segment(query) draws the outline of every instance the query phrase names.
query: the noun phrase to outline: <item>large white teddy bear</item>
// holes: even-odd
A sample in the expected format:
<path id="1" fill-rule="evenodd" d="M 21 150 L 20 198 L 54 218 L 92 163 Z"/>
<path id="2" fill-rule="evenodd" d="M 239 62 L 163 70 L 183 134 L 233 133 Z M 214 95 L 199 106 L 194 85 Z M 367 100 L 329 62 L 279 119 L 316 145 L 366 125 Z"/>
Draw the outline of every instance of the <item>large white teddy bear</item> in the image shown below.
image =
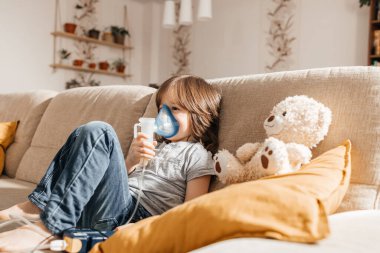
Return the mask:
<path id="1" fill-rule="evenodd" d="M 298 170 L 302 164 L 307 164 L 310 160 L 312 155 L 311 148 L 315 147 L 324 137 L 327 133 L 331 122 L 331 113 L 330 109 L 313 99 L 306 96 L 295 96 L 287 98 L 279 103 L 273 108 L 271 113 L 264 123 L 264 127 L 268 137 L 264 142 L 258 143 L 247 143 L 236 150 L 236 157 L 226 150 L 222 150 L 217 153 L 214 158 L 214 168 L 218 177 L 221 182 L 226 184 L 237 183 L 252 180 L 271 175 L 288 173 Z"/>

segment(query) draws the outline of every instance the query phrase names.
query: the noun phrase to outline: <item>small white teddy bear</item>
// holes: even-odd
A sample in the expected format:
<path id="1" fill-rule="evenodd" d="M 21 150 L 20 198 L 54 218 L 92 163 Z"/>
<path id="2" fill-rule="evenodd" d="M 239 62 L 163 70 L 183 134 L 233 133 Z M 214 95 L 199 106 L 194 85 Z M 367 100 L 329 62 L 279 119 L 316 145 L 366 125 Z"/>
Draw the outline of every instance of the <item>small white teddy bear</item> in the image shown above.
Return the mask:
<path id="1" fill-rule="evenodd" d="M 306 164 L 310 161 L 312 154 L 310 149 L 316 146 L 325 136 L 331 123 L 331 110 L 319 102 L 306 96 L 295 96 L 287 98 L 279 103 L 273 108 L 271 113 L 264 123 L 264 127 L 269 138 L 261 143 L 247 143 L 236 150 L 236 157 L 226 150 L 222 150 L 217 153 L 214 158 L 214 168 L 219 179 L 223 183 L 228 184 L 241 182 L 258 179 L 265 176 L 288 173 L 298 170 L 302 164 Z"/>

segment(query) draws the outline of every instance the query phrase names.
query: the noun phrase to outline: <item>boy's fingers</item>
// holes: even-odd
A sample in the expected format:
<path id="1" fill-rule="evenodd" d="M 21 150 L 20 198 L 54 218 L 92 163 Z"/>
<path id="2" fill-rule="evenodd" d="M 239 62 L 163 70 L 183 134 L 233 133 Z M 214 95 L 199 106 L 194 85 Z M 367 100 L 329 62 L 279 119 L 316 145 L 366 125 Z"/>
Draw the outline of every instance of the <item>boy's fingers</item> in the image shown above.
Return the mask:
<path id="1" fill-rule="evenodd" d="M 142 154 L 141 157 L 149 159 L 153 159 L 154 157 L 154 156 L 147 154 Z"/>
<path id="2" fill-rule="evenodd" d="M 146 134 L 142 132 L 139 132 L 136 138 L 139 139 L 149 139 L 147 138 L 151 137 Z"/>
<path id="3" fill-rule="evenodd" d="M 155 153 L 152 149 L 151 149 L 143 147 L 143 148 L 140 149 L 140 153 L 142 154 L 146 154 L 153 155 L 154 157 Z"/>
<path id="4" fill-rule="evenodd" d="M 146 141 L 143 141 L 142 146 L 153 150 L 155 147 L 155 145 L 150 142 Z"/>

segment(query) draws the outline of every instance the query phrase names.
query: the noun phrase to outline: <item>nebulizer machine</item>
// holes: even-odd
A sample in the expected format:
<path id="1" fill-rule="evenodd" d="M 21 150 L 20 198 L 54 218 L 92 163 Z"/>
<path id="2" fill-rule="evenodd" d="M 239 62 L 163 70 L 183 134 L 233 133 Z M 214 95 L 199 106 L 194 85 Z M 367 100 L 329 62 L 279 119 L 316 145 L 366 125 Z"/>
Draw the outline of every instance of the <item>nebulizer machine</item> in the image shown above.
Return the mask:
<path id="1" fill-rule="evenodd" d="M 49 249 L 53 251 L 80 252 L 78 253 L 87 252 L 98 242 L 106 240 L 108 236 L 112 235 L 113 231 L 100 231 L 88 229 L 69 229 L 63 233 L 64 240 L 54 240 L 50 242 L 25 251 L 26 252 L 33 252 L 36 250 Z M 154 133 L 155 133 L 167 139 L 173 137 L 178 133 L 179 127 L 178 121 L 175 118 L 167 105 L 163 104 L 156 118 L 140 118 L 138 123 L 134 124 L 134 138 L 136 138 L 138 134 L 138 128 L 140 128 L 140 132 L 142 132 L 148 136 L 147 141 L 153 143 Z M 145 169 L 150 160 L 146 158 L 141 158 L 139 164 L 135 165 L 135 170 L 139 167 L 143 169 L 138 179 L 138 185 L 139 189 L 135 207 L 129 219 L 126 224 L 130 222 L 136 213 L 140 200 L 142 192 Z M 41 234 L 41 229 L 25 218 L 19 216 L 17 217 L 12 217 L 15 221 L 21 224 L 27 224 Z M 0 228 L 6 226 L 8 222 L 0 224 Z"/>

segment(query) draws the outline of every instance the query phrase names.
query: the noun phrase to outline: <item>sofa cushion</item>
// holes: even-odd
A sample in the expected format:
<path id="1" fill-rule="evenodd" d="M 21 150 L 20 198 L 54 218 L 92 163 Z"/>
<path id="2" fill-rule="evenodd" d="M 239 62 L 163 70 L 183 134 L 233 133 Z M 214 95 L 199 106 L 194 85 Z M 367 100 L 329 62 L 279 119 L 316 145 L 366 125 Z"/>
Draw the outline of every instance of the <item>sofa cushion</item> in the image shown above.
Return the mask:
<path id="1" fill-rule="evenodd" d="M 104 121 L 112 125 L 117 132 L 124 154 L 128 149 L 133 136 L 133 126 L 143 114 L 151 96 L 155 89 L 144 86 L 137 86 L 129 85 L 127 86 L 108 86 L 77 88 L 59 93 L 51 102 L 46 110 L 36 131 L 30 147 L 25 154 L 21 162 L 15 178 L 37 183 L 41 179 L 54 156 L 66 140 L 69 135 L 74 129 L 87 122 L 97 120 Z"/>
<path id="2" fill-rule="evenodd" d="M 2 175 L 3 171 L 4 168 L 6 151 L 10 144 L 14 141 L 14 137 L 16 132 L 18 123 L 17 121 L 12 121 L 14 122 L 0 122 L 0 175 Z"/>
<path id="3" fill-rule="evenodd" d="M 3 210 L 16 204 L 23 202 L 27 200 L 27 196 L 34 190 L 36 186 L 35 184 L 11 178 L 4 175 L 0 177 L 0 199 L 1 197 L 0 206 L 0 210 Z"/>
<path id="4" fill-rule="evenodd" d="M 15 177 L 17 169 L 22 158 L 26 151 L 29 147 L 37 127 L 45 110 L 51 99 L 53 97 L 58 93 L 54 91 L 40 90 L 39 91 L 23 92 L 3 94 L 0 94 L 0 121 L 14 121 L 19 120 L 20 122 L 16 133 L 14 142 L 8 149 L 5 164 L 5 173 L 10 177 Z"/>
<path id="5" fill-rule="evenodd" d="M 361 252 L 370 253 L 377 253 L 380 248 L 380 240 L 378 240 L 380 232 L 380 210 L 361 210 L 363 211 L 345 212 L 329 216 L 329 223 L 331 230 L 331 236 L 317 244 L 307 244 L 293 243 L 257 238 L 240 238 L 223 241 L 190 252 L 193 253 L 220 253 L 243 252 L 266 253 L 270 252 L 293 253 L 297 252 L 300 253 L 338 253 L 336 252 L 353 253 Z"/>
<path id="6" fill-rule="evenodd" d="M 107 241 L 95 247 L 91 252 L 120 252 L 124 251 L 135 252 L 186 252 L 215 242 L 238 237 L 263 237 L 289 241 L 311 243 L 326 237 L 329 233 L 327 214 L 333 212 L 339 205 L 348 186 L 350 171 L 350 154 L 351 146 L 349 140 L 346 143 L 323 154 L 296 172 L 233 185 L 220 190 L 202 196 L 178 206 L 159 216 L 155 216 L 139 222 L 118 232 Z"/>

